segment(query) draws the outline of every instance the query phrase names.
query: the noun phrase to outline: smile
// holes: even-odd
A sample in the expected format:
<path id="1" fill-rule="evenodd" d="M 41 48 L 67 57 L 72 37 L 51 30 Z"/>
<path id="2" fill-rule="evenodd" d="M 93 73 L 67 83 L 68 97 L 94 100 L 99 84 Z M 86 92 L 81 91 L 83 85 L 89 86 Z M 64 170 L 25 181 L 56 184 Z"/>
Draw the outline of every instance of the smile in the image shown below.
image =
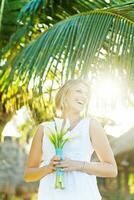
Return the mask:
<path id="1" fill-rule="evenodd" d="M 77 101 L 78 104 L 83 105 L 85 103 L 82 101 Z"/>

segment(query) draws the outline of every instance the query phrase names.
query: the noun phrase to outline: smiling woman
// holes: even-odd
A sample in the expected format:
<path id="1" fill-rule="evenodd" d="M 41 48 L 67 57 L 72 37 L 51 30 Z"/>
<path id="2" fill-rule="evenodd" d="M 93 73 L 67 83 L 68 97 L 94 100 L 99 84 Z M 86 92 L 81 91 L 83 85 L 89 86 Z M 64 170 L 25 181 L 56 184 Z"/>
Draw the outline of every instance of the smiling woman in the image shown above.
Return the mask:
<path id="1" fill-rule="evenodd" d="M 67 133 L 72 139 L 64 145 L 63 149 L 63 156 L 61 160 L 59 156 L 55 156 L 55 150 L 50 139 L 47 134 L 48 129 L 53 131 L 54 135 L 56 134 L 55 125 L 55 121 L 44 122 L 40 125 L 34 138 L 32 144 L 29 156 L 27 167 L 25 171 L 25 181 L 35 181 L 40 179 L 40 182 L 38 194 L 38 200 L 42 200 L 46 199 L 51 200 L 75 200 L 73 199 L 82 200 L 101 200 L 102 198 L 98 188 L 97 183 L 96 176 L 103 177 L 113 177 L 117 176 L 117 166 L 115 161 L 114 156 L 105 133 L 103 128 L 97 121 L 86 116 L 82 117 L 83 111 L 85 115 L 89 101 L 90 97 L 90 90 L 89 86 L 85 80 L 77 79 L 67 81 L 59 90 L 55 98 L 55 102 L 56 110 L 61 113 L 60 117 L 56 119 L 62 128 L 60 129 L 63 130 L 66 123 L 69 120 L 70 127 Z M 65 187 L 64 189 L 55 188 L 53 184 L 56 176 L 57 167 L 64 171 Z M 100 162 L 91 162 L 91 156 L 95 150 Z M 40 167 L 41 158 L 43 156 L 43 165 L 44 166 Z"/>
<path id="2" fill-rule="evenodd" d="M 85 113 L 84 113 L 86 116 L 86 113 L 88 105 L 90 98 L 90 87 L 87 82 L 88 81 L 76 79 L 74 80 L 70 80 L 64 85 L 61 88 L 58 92 L 55 98 L 55 104 L 57 112 L 57 114 L 63 117 L 64 115 L 68 115 L 68 114 L 72 109 L 75 110 L 71 107 L 75 107 L 76 111 L 77 109 L 79 110 L 80 108 L 80 111 L 84 109 L 85 107 Z"/>

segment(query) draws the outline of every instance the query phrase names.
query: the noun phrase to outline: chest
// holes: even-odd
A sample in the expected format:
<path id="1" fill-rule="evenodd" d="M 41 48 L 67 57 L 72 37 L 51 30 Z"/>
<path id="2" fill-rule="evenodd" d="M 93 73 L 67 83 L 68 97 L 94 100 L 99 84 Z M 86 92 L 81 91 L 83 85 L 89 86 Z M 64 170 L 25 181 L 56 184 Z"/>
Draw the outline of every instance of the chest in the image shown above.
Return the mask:
<path id="1" fill-rule="evenodd" d="M 87 122 L 88 121 L 83 121 L 83 123 L 82 123 L 71 131 L 69 131 L 66 133 L 66 137 L 68 137 L 71 139 L 64 145 L 63 150 L 63 155 L 72 159 L 81 159 L 81 160 L 90 156 L 93 152 L 93 150 L 89 135 L 89 124 L 85 122 Z M 43 139 L 42 149 L 43 153 L 45 159 L 49 159 L 50 158 L 54 155 L 55 155 L 55 149 L 53 145 L 49 139 L 49 137 L 45 135 Z M 49 127 L 50 128 L 51 128 L 54 133 L 54 129 L 55 130 L 53 125 L 51 123 Z"/>

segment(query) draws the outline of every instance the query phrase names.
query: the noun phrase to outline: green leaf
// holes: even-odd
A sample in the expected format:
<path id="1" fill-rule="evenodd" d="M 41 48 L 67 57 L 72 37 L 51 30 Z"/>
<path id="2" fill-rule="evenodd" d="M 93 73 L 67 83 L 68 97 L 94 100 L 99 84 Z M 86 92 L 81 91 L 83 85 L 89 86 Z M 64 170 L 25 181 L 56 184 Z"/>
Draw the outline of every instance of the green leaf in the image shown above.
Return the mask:
<path id="1" fill-rule="evenodd" d="M 128 20 L 125 18 L 114 13 L 101 10 L 87 13 L 80 14 L 72 17 L 57 24 L 47 32 L 43 34 L 35 41 L 30 44 L 19 53 L 13 62 L 13 65 L 10 76 L 13 77 L 16 72 L 22 75 L 28 74 L 27 79 L 31 78 L 31 73 L 35 74 L 34 78 L 40 76 L 40 79 L 45 80 L 48 73 L 49 73 L 50 69 L 54 67 L 55 58 L 60 56 L 58 63 L 67 63 L 66 68 L 66 80 L 70 74 L 73 76 L 76 69 L 77 64 L 79 61 L 79 76 L 83 76 L 86 77 L 91 68 L 91 64 L 92 65 L 99 60 L 101 48 L 104 48 L 106 43 L 108 44 L 108 49 L 111 50 L 106 53 L 106 59 L 112 56 L 112 61 L 116 60 L 118 66 L 117 58 L 116 58 L 120 56 L 120 60 L 123 68 L 125 68 L 124 61 L 124 56 L 129 58 L 130 62 L 128 62 L 127 68 L 132 68 L 132 54 L 130 44 L 133 43 L 134 37 L 132 34 L 134 26 L 132 21 Z M 122 50 L 120 42 L 121 40 L 127 42 Z M 57 70 L 55 70 L 54 74 L 56 77 Z M 118 41 L 116 35 L 120 35 Z M 125 40 L 126 36 L 129 39 Z M 118 21 L 118 27 L 116 25 Z M 60 58 L 64 56 L 64 59 Z M 43 82 L 39 82 L 40 85 Z M 130 52 L 128 55 L 128 51 Z M 44 74 L 46 74 L 44 78 Z"/>
<path id="2" fill-rule="evenodd" d="M 9 60 L 8 74 L 6 67 L 2 67 L 0 78 L 0 90 L 5 92 L 4 97 L 6 98 L 6 93 L 8 93 L 7 99 L 10 99 L 8 89 L 14 87 L 18 88 L 18 80 L 16 83 L 16 77 L 20 77 L 20 80 L 27 91 L 27 97 L 29 94 L 27 88 L 29 87 L 29 83 L 33 82 L 32 92 L 37 95 L 41 95 L 43 86 L 46 80 L 50 79 L 54 81 L 58 81 L 64 83 L 67 79 L 77 77 L 88 77 L 89 72 L 99 73 L 106 70 L 112 73 L 117 68 L 127 72 L 127 80 L 133 80 L 134 74 L 133 76 L 134 49 L 133 45 L 134 41 L 134 13 L 133 9 L 134 3 L 131 1 L 122 3 L 117 1 L 113 1 L 109 4 L 101 3 L 101 1 L 80 1 L 76 0 L 72 7 L 71 13 L 84 11 L 89 9 L 89 12 L 80 13 L 76 15 L 69 17 L 68 11 L 64 16 L 61 12 L 61 18 L 57 17 L 57 10 L 52 19 L 56 18 L 58 20 L 68 17 L 69 18 L 56 24 L 46 32 L 26 46 L 11 62 Z M 54 83 L 49 89 L 52 91 Z M 53 7 L 58 4 L 54 1 Z M 51 27 L 56 22 L 52 21 Z M 59 13 L 63 7 L 58 10 Z M 18 37 L 18 42 L 19 40 L 21 37 Z"/>

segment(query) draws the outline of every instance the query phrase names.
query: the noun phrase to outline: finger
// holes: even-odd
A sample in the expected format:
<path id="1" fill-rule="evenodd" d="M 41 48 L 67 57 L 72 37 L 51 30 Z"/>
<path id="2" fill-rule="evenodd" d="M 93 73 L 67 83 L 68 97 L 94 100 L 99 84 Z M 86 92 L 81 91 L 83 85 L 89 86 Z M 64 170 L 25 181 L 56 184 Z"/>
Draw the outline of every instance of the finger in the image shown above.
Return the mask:
<path id="1" fill-rule="evenodd" d="M 53 166 L 51 166 L 51 169 L 54 171 L 57 169 Z"/>
<path id="2" fill-rule="evenodd" d="M 60 164 L 59 161 L 53 161 L 52 164 L 55 165 Z"/>
<path id="3" fill-rule="evenodd" d="M 54 171 L 56 171 L 56 168 L 54 167 L 51 169 Z"/>
<path id="4" fill-rule="evenodd" d="M 59 160 L 60 158 L 60 157 L 56 155 L 52 158 L 54 158 L 54 160 Z"/>
<path id="5" fill-rule="evenodd" d="M 60 157 L 58 156 L 54 156 L 53 159 L 54 161 L 59 160 L 60 160 Z"/>
<path id="6" fill-rule="evenodd" d="M 66 160 L 62 161 L 57 162 L 62 165 L 68 165 L 70 163 Z"/>
<path id="7" fill-rule="evenodd" d="M 67 164 L 63 164 L 61 163 L 62 164 L 57 164 L 56 167 L 65 168 L 69 166 Z"/>
<path id="8" fill-rule="evenodd" d="M 67 167 L 60 169 L 65 172 L 69 171 L 69 168 Z"/>

